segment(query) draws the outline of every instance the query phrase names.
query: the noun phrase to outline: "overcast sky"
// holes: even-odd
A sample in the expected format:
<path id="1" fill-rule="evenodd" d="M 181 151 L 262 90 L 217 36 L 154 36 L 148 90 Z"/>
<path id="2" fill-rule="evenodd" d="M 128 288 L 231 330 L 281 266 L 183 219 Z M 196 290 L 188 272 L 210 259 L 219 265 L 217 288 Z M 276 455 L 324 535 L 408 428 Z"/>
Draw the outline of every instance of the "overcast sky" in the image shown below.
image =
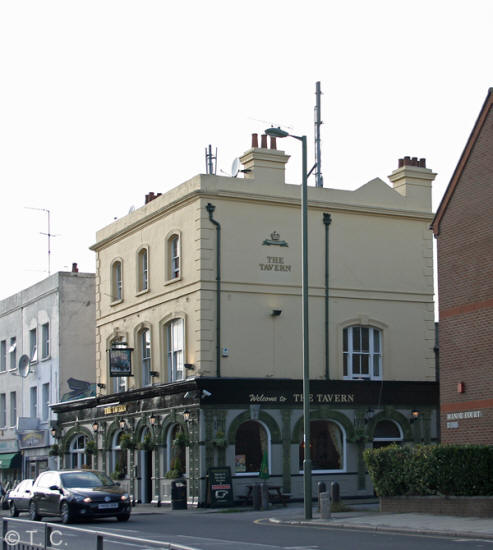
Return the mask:
<path id="1" fill-rule="evenodd" d="M 316 81 L 322 81 L 322 167 L 326 187 L 355 189 L 377 176 L 386 180 L 402 155 L 426 157 L 428 167 L 439 173 L 434 184 L 434 209 L 438 206 L 493 79 L 491 53 L 493 0 L 344 0 L 272 0 L 92 1 L 0 0 L 0 166 L 2 258 L 0 300 L 48 276 L 47 209 L 51 215 L 51 271 L 68 270 L 75 261 L 83 272 L 95 271 L 94 253 L 89 250 L 97 230 L 143 204 L 146 192 L 164 192 L 205 170 L 204 148 L 209 144 L 218 149 L 218 172 L 230 173 L 233 160 L 250 147 L 250 135 L 276 123 L 309 137 L 309 165 L 313 163 L 313 115 Z M 289 183 L 300 183 L 300 146 L 296 140 L 284 140 L 281 147 L 292 156 L 286 171 Z"/>

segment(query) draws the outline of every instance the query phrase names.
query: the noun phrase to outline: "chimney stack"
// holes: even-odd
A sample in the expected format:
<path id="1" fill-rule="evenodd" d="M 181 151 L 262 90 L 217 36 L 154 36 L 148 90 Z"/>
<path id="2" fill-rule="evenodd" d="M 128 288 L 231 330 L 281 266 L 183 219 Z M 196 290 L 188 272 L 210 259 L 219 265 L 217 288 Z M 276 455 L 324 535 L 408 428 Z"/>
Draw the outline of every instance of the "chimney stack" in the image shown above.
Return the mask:
<path id="1" fill-rule="evenodd" d="M 72 263 L 72 273 L 77 273 L 79 272 L 78 265 L 77 263 Z"/>
<path id="2" fill-rule="evenodd" d="M 422 210 L 431 211 L 432 206 L 431 199 L 431 185 L 437 175 L 430 169 L 426 168 L 426 159 L 424 158 L 406 156 L 398 160 L 398 168 L 392 172 L 389 178 L 392 183 L 395 190 L 406 198 L 417 210 Z"/>
<path id="3" fill-rule="evenodd" d="M 270 149 L 268 145 L 268 136 L 264 134 L 261 137 L 261 148 L 258 147 L 258 134 L 252 134 L 252 148 L 245 152 L 240 161 L 244 167 L 245 179 L 254 179 L 263 183 L 270 184 L 285 184 L 285 165 L 290 157 L 283 152 L 277 149 L 276 138 L 270 138 Z"/>

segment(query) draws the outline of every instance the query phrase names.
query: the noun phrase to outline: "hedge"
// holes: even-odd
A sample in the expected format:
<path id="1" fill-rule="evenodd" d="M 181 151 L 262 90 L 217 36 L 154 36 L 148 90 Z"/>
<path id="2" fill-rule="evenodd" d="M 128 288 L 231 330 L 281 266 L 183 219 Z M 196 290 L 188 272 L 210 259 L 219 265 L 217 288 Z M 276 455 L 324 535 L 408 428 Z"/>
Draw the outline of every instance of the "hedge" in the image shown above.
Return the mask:
<path id="1" fill-rule="evenodd" d="M 493 494 L 493 447 L 474 445 L 420 445 L 413 447 L 392 445 L 378 449 L 365 449 L 364 459 L 377 496 L 424 495 L 484 496 Z"/>

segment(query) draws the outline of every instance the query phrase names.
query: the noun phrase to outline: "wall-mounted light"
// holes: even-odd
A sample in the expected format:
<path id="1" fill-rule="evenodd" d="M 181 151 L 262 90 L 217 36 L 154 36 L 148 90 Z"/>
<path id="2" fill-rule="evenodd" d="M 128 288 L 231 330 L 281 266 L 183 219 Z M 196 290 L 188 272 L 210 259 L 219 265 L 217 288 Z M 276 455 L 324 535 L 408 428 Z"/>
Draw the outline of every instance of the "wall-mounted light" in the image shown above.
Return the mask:
<path id="1" fill-rule="evenodd" d="M 282 313 L 282 309 L 273 309 L 271 313 L 272 318 L 273 317 L 277 317 L 281 315 Z"/>
<path id="2" fill-rule="evenodd" d="M 98 432 L 99 426 L 98 422 L 96 420 L 92 425 L 93 432 L 96 433 Z"/>
<path id="3" fill-rule="evenodd" d="M 183 413 L 183 417 L 186 423 L 190 421 L 190 412 L 189 410 L 185 410 Z"/>
<path id="4" fill-rule="evenodd" d="M 97 383 L 97 387 L 100 389 L 102 389 L 106 388 L 106 384 L 102 383 Z"/>
<path id="5" fill-rule="evenodd" d="M 373 417 L 375 413 L 375 411 L 370 407 L 369 407 L 366 412 L 364 418 L 364 420 L 365 424 L 369 422 Z"/>
<path id="6" fill-rule="evenodd" d="M 156 423 L 158 419 L 153 413 L 149 418 L 149 421 L 152 426 L 154 426 Z"/>
<path id="7" fill-rule="evenodd" d="M 159 372 L 157 371 L 149 371 L 149 374 L 152 378 L 159 377 Z"/>
<path id="8" fill-rule="evenodd" d="M 413 409 L 411 412 L 411 417 L 410 422 L 413 423 L 417 421 L 419 417 L 420 413 L 420 411 L 416 409 Z"/>
<path id="9" fill-rule="evenodd" d="M 126 421 L 124 419 L 120 419 L 119 423 L 120 429 L 124 430 L 126 427 Z"/>
<path id="10" fill-rule="evenodd" d="M 185 363 L 184 366 L 185 369 L 190 370 L 194 370 L 195 368 L 194 364 L 189 363 Z"/>
<path id="11" fill-rule="evenodd" d="M 52 427 L 50 432 L 53 438 L 57 438 L 57 431 L 56 427 Z"/>

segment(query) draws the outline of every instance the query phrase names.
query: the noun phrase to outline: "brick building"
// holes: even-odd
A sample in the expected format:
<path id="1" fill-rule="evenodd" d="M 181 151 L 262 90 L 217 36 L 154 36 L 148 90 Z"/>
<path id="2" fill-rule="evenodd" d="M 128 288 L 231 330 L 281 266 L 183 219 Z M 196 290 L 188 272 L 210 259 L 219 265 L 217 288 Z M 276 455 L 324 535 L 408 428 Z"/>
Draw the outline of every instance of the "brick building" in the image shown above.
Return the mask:
<path id="1" fill-rule="evenodd" d="M 491 358 L 493 351 L 493 224 L 493 89 L 491 87 L 432 224 L 432 229 L 437 239 L 440 336 L 440 374 L 441 434 L 443 443 L 478 444 L 493 444 L 493 387 Z"/>

